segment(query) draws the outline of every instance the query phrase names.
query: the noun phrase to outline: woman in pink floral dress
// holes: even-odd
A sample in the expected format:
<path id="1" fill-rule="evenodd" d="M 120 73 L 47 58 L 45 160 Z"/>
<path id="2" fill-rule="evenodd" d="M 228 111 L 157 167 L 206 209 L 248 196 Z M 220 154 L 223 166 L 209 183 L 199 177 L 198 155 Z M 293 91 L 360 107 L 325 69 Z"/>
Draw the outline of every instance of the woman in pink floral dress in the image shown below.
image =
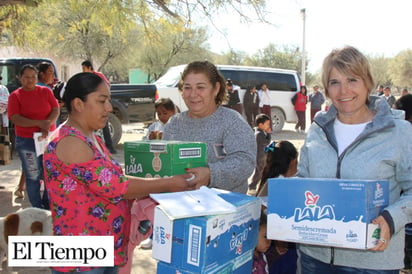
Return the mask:
<path id="1" fill-rule="evenodd" d="M 102 273 L 106 274 L 117 273 L 119 267 L 127 262 L 127 243 L 129 238 L 130 216 L 130 199 L 144 197 L 151 193 L 180 191 L 193 189 L 195 185 L 186 179 L 190 177 L 188 174 L 156 179 L 132 177 L 124 175 L 121 167 L 112 156 L 100 138 L 96 137 L 94 131 L 104 127 L 112 110 L 110 102 L 110 93 L 108 87 L 101 78 L 91 73 L 78 73 L 68 81 L 63 98 L 69 114 L 69 119 L 56 130 L 44 154 L 45 181 L 50 199 L 50 204 L 53 220 L 53 230 L 55 235 L 114 235 L 114 267 L 95 268 L 85 267 L 54 267 L 53 273 L 77 272 L 88 271 L 87 273 Z"/>

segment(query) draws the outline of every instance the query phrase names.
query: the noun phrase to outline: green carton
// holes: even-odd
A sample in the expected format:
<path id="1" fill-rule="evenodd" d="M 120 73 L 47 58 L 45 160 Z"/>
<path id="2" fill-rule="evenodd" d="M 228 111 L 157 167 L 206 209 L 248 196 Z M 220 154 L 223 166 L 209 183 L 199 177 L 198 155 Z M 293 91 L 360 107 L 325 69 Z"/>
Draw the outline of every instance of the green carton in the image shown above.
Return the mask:
<path id="1" fill-rule="evenodd" d="M 125 170 L 126 174 L 141 177 L 145 177 L 149 178 L 154 177 L 163 177 L 186 173 L 185 169 L 188 168 L 207 166 L 206 147 L 206 143 L 195 142 L 171 141 L 159 140 L 143 140 L 145 141 L 124 142 Z"/>

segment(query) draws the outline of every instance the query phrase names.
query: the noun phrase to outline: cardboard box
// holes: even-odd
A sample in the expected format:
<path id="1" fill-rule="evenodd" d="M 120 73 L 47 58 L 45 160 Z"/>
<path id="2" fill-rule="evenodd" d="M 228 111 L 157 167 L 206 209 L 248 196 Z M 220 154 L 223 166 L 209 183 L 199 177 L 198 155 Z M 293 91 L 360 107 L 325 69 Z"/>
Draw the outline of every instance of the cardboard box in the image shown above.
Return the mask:
<path id="1" fill-rule="evenodd" d="M 0 144 L 10 145 L 10 139 L 9 135 L 5 134 L 0 134 Z"/>
<path id="2" fill-rule="evenodd" d="M 11 156 L 10 145 L 8 144 L 0 144 L 0 165 L 7 165 L 11 163 Z"/>
<path id="3" fill-rule="evenodd" d="M 260 199 L 243 194 L 231 192 L 220 192 L 215 193 L 222 201 L 222 209 L 228 208 L 223 203 L 230 203 L 235 210 L 230 213 L 180 218 L 173 215 L 174 208 L 164 207 L 162 202 L 151 195 L 159 204 L 155 209 L 152 254 L 153 258 L 169 264 L 185 273 L 213 273 L 212 270 L 224 265 L 238 258 L 238 264 L 241 265 L 252 259 L 254 249 L 257 243 L 261 206 Z M 195 208 L 204 204 L 209 205 L 212 200 L 213 194 L 206 194 L 203 199 L 197 196 L 192 207 Z M 217 207 L 215 201 L 211 207 Z M 178 198 L 174 203 L 179 203 Z"/>
<path id="4" fill-rule="evenodd" d="M 145 141 L 125 142 L 124 146 L 125 164 L 125 174 L 141 177 L 163 177 L 186 173 L 185 168 L 189 168 L 207 166 L 206 147 L 206 143 L 194 142 L 171 141 L 156 140 Z"/>
<path id="5" fill-rule="evenodd" d="M 253 254 L 254 250 L 249 250 L 241 255 L 223 264 L 219 265 L 214 265 L 209 269 L 208 269 L 203 272 L 194 271 L 190 271 L 183 269 L 177 267 L 171 264 L 166 263 L 159 261 L 157 264 L 157 273 L 162 274 L 196 274 L 200 273 L 217 274 L 247 274 L 251 273 L 253 264 Z"/>
<path id="6" fill-rule="evenodd" d="M 375 246 L 379 237 L 379 227 L 371 223 L 389 203 L 389 183 L 385 181 L 377 181 L 330 179 L 279 178 L 267 180 L 269 184 L 268 207 L 268 230 L 267 237 L 272 239 L 310 244 L 359 249 L 367 249 Z"/>

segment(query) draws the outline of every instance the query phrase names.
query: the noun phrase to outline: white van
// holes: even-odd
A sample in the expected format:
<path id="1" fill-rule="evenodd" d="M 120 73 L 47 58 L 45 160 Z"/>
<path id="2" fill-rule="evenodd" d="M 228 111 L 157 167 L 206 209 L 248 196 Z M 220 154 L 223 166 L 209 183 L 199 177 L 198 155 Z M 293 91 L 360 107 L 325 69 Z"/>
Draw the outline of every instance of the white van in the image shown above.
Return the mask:
<path id="1" fill-rule="evenodd" d="M 289 70 L 261 67 L 221 65 L 216 65 L 219 70 L 226 79 L 230 78 L 234 84 L 239 86 L 243 89 L 239 93 L 240 100 L 243 101 L 243 97 L 246 87 L 253 85 L 259 90 L 262 84 L 266 83 L 270 93 L 272 112 L 273 132 L 281 131 L 285 122 L 295 123 L 298 120 L 291 101 L 294 94 L 300 90 L 300 79 L 297 72 L 293 70 Z M 173 66 L 161 77 L 155 82 L 158 92 L 158 98 L 170 98 L 178 106 L 181 111 L 188 110 L 177 88 L 181 75 L 186 65 Z"/>

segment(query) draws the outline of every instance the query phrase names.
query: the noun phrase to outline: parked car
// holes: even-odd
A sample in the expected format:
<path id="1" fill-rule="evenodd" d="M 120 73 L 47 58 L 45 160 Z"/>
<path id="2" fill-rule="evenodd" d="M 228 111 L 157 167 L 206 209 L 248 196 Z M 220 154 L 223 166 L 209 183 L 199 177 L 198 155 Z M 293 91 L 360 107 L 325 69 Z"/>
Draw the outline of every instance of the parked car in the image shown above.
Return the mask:
<path id="1" fill-rule="evenodd" d="M 242 66 L 220 65 L 216 66 L 226 79 L 231 79 L 233 83 L 241 87 L 239 94 L 242 101 L 245 90 L 247 86 L 254 85 L 258 90 L 264 82 L 270 91 L 273 132 L 281 131 L 285 122 L 293 123 L 297 122 L 297 117 L 291 102 L 293 95 L 300 90 L 300 79 L 297 72 L 298 71 L 263 67 Z M 155 83 L 158 90 L 158 96 L 172 99 L 181 111 L 188 110 L 177 88 L 180 77 L 186 65 L 173 66 L 161 77 Z"/>
<path id="2" fill-rule="evenodd" d="M 151 123 L 154 119 L 154 104 L 156 93 L 156 86 L 152 84 L 133 85 L 127 84 L 113 84 L 111 87 L 111 101 L 113 108 L 113 112 L 109 117 L 109 127 L 112 139 L 113 145 L 117 145 L 120 140 L 122 135 L 122 124 L 134 123 L 136 122 Z M 3 78 L 2 83 L 9 89 L 9 93 L 21 86 L 20 82 L 17 76 L 22 66 L 26 64 L 31 64 L 35 66 L 41 62 L 48 62 L 53 65 L 55 73 L 55 78 L 58 79 L 57 69 L 54 63 L 51 59 L 43 58 L 24 58 L 15 57 L 11 58 L 0 58 L 0 74 Z"/>

